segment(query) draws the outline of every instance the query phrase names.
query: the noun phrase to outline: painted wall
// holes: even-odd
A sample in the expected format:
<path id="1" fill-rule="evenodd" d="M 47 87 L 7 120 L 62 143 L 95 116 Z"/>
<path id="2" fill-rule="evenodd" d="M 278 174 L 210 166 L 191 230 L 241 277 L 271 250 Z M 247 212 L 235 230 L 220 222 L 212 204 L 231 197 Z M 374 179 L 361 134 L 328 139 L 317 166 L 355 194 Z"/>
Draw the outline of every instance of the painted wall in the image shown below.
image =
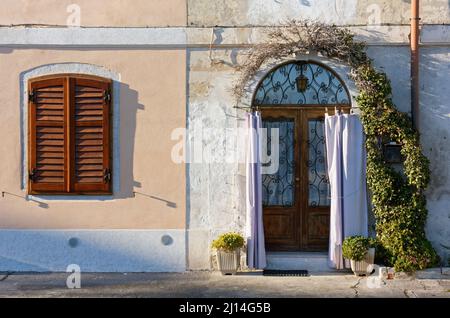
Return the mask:
<path id="1" fill-rule="evenodd" d="M 0 200 L 0 228 L 56 229 L 183 229 L 185 225 L 185 168 L 172 162 L 171 151 L 173 144 L 170 138 L 173 129 L 185 126 L 185 52 L 181 50 L 83 50 L 27 49 L 23 50 L 0 48 L 0 67 L 9 78 L 0 82 L 0 103 L 1 107 L 0 134 L 5 137 L 0 146 L 1 157 L 0 164 L 0 190 L 10 193 Z M 115 193 L 112 199 L 99 200 L 80 197 L 62 200 L 57 199 L 33 201 L 24 199 L 26 192 L 21 187 L 21 156 L 20 79 L 21 73 L 42 65 L 67 62 L 89 63 L 107 68 L 120 75 L 120 114 L 113 114 L 120 117 L 120 177 L 120 191 Z M 133 191 L 141 193 L 134 196 Z"/>
<path id="2" fill-rule="evenodd" d="M 370 0 L 244 0 L 221 1 L 217 0 L 188 0 L 188 25 L 199 29 L 189 33 L 189 44 L 200 43 L 206 45 L 212 40 L 214 50 L 210 53 L 207 49 L 193 49 L 189 51 L 189 116 L 190 129 L 200 122 L 224 129 L 242 124 L 243 114 L 234 109 L 229 90 L 236 75 L 233 66 L 239 61 L 243 46 L 261 41 L 261 27 L 281 24 L 290 19 L 307 19 L 351 27 L 358 34 L 358 38 L 370 44 L 368 52 L 377 67 L 387 73 L 392 82 L 394 102 L 401 111 L 410 112 L 410 57 L 408 43 L 410 16 L 410 1 Z M 450 203 L 449 193 L 450 145 L 448 140 L 450 131 L 450 109 L 447 85 L 450 59 L 450 41 L 448 29 L 450 22 L 450 3 L 446 0 L 421 0 L 422 41 L 423 47 L 421 63 L 421 112 L 422 126 L 421 130 L 423 147 L 431 162 L 432 180 L 427 193 L 429 213 L 426 234 L 444 260 L 450 257 L 450 213 L 447 207 Z M 238 165 L 224 165 L 219 168 L 215 164 L 189 165 L 188 191 L 190 195 L 188 208 L 189 244 L 189 265 L 192 269 L 209 267 L 211 262 L 207 253 L 200 254 L 198 246 L 204 251 L 217 233 L 232 230 L 243 231 L 245 212 L 244 190 L 245 186 L 244 169 Z M 205 147 L 218 148 L 227 141 L 222 136 L 214 140 L 207 138 L 203 141 Z"/>
<path id="3" fill-rule="evenodd" d="M 186 25 L 186 5 L 185 0 L 97 0 L 56 0 L 2 0 L 2 10 L 0 10 L 0 25 L 19 25 L 23 24 L 38 25 L 57 25 L 61 26 L 72 25 L 77 22 L 77 14 L 79 13 L 79 20 L 82 26 L 91 27 L 95 26 L 100 27 L 132 27 L 179 26 Z"/>
<path id="4" fill-rule="evenodd" d="M 80 263 L 85 270 L 182 271 L 187 266 L 192 269 L 208 269 L 211 265 L 210 241 L 218 234 L 230 230 L 243 231 L 245 223 L 245 166 L 237 162 L 223 162 L 224 155 L 242 153 L 242 135 L 229 135 L 244 123 L 244 112 L 235 108 L 230 89 L 237 74 L 235 68 L 247 46 L 261 41 L 263 26 L 279 23 L 291 18 L 306 18 L 350 26 L 359 38 L 369 42 L 369 53 L 377 67 L 387 72 L 392 82 L 394 102 L 400 110 L 408 112 L 410 107 L 408 28 L 409 18 L 409 1 L 372 0 L 181 0 L 77 1 L 81 9 L 81 25 L 95 28 L 51 28 L 47 25 L 65 26 L 71 13 L 65 10 L 72 1 L 39 0 L 35 1 L 4 0 L 0 17 L 0 25 L 45 24 L 46 28 L 39 26 L 0 28 L 0 68 L 7 76 L 0 83 L 0 132 L 3 137 L 0 147 L 0 191 L 8 192 L 0 200 L 0 241 L 7 243 L 0 245 L 0 270 L 62 270 L 70 263 Z M 22 184 L 20 96 L 20 78 L 24 73 L 42 65 L 68 62 L 87 63 L 103 67 L 120 76 L 120 190 L 111 198 L 81 200 L 26 198 Z M 425 152 L 431 160 L 432 182 L 427 193 L 429 212 L 427 234 L 442 256 L 450 254 L 449 176 L 450 96 L 446 87 L 450 65 L 450 13 L 448 0 L 422 0 L 422 71 L 421 96 L 422 140 Z M 169 140 L 172 130 L 187 125 L 190 144 L 200 140 L 200 155 L 187 165 L 173 163 L 170 156 L 175 141 Z M 199 126 L 216 129 L 199 136 L 195 133 Z M 48 10 L 40 10 L 44 3 Z"/>
<path id="5" fill-rule="evenodd" d="M 450 47 L 438 47 L 434 48 L 423 48 L 421 52 L 421 83 L 420 115 L 421 125 L 421 139 L 424 152 L 430 160 L 431 166 L 431 181 L 427 193 L 429 215 L 427 226 L 427 235 L 433 242 L 435 247 L 444 259 L 450 259 L 450 140 L 450 92 L 448 88 L 450 65 Z"/>
<path id="6" fill-rule="evenodd" d="M 193 26 L 247 26 L 276 25 L 290 19 L 305 19 L 340 25 L 394 24 L 410 24 L 410 1 L 400 0 L 396 1 L 388 0 L 230 0 L 226 1 L 218 0 L 188 0 L 188 25 Z M 450 22 L 449 4 L 447 0 L 421 0 L 422 22 L 432 24 L 441 24 Z"/>
<path id="7" fill-rule="evenodd" d="M 427 193 L 429 213 L 427 228 L 427 235 L 440 255 L 445 258 L 449 255 L 450 239 L 450 214 L 447 207 L 450 203 L 449 193 L 450 149 L 450 109 L 448 91 L 445 87 L 448 80 L 448 70 L 450 66 L 450 46 L 424 48 L 422 54 L 421 97 L 422 141 L 424 150 L 431 161 L 432 173 L 432 182 Z M 245 168 L 240 164 L 219 164 L 206 162 L 202 164 L 197 163 L 189 165 L 188 182 L 189 203 L 188 208 L 188 225 L 189 267 L 193 269 L 208 268 L 214 264 L 208 251 L 209 243 L 218 234 L 228 231 L 239 231 L 243 234 L 245 223 Z M 216 134 L 213 139 L 209 136 L 203 139 L 204 154 L 209 152 L 204 149 L 214 149 L 213 153 L 219 152 L 225 144 L 230 144 L 226 139 L 226 129 L 242 126 L 245 118 L 243 112 L 234 108 L 234 101 L 229 91 L 237 75 L 234 68 L 241 59 L 244 50 L 237 46 L 233 48 L 216 48 L 211 52 L 207 49 L 192 49 L 188 51 L 189 71 L 189 90 L 188 109 L 189 127 L 191 134 L 195 136 L 195 127 L 200 125 L 218 128 L 224 134 Z M 410 61 L 409 46 L 385 43 L 369 45 L 368 52 L 377 68 L 386 72 L 392 82 L 394 103 L 401 111 L 410 112 Z M 235 139 L 228 151 L 240 152 L 239 145 Z M 394 26 L 393 32 L 399 32 Z"/>

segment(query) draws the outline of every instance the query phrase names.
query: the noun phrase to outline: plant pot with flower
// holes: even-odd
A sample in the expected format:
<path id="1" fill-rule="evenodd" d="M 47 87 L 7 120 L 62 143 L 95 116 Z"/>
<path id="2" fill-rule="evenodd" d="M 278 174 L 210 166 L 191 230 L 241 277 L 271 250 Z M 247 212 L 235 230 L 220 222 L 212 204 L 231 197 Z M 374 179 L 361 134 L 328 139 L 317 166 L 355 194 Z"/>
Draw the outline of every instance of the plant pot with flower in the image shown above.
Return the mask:
<path id="1" fill-rule="evenodd" d="M 353 236 L 345 238 L 342 248 L 343 257 L 350 260 L 352 272 L 357 276 L 369 275 L 373 269 L 374 260 L 375 256 L 375 252 L 376 240 L 372 238 L 368 238 L 361 236 Z"/>
<path id="2" fill-rule="evenodd" d="M 217 239 L 213 241 L 212 246 L 216 251 L 218 268 L 220 272 L 224 275 L 232 275 L 236 274 L 240 266 L 240 253 L 241 249 L 244 245 L 244 239 L 242 235 L 235 233 L 230 232 L 220 235 Z"/>

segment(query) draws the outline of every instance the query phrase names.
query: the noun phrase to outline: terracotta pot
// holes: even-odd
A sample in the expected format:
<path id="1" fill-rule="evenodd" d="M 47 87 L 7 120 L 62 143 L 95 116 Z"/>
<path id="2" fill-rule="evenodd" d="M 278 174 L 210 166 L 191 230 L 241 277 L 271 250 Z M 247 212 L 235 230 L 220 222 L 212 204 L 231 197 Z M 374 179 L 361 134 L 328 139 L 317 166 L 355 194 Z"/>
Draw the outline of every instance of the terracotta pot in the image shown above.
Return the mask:
<path id="1" fill-rule="evenodd" d="M 223 275 L 235 275 L 240 266 L 240 249 L 237 249 L 237 250 L 230 252 L 225 251 L 221 250 L 217 250 L 217 260 L 219 272 L 220 270 Z"/>
<path id="2" fill-rule="evenodd" d="M 359 261 L 351 260 L 351 268 L 355 275 L 358 276 L 366 275 L 370 274 L 373 269 L 374 260 L 375 256 L 375 248 L 369 248 L 369 249 L 365 257 L 366 258 L 361 261 Z"/>

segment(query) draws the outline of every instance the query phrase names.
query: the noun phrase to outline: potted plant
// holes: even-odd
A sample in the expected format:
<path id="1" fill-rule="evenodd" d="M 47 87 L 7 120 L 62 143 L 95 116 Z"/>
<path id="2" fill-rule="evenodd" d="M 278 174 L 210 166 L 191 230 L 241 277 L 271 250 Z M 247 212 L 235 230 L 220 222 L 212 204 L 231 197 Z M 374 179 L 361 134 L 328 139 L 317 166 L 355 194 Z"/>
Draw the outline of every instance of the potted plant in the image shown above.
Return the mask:
<path id="1" fill-rule="evenodd" d="M 372 270 L 375 256 L 375 252 L 376 240 L 371 238 L 367 238 L 362 236 L 352 236 L 345 238 L 343 243 L 342 250 L 344 258 L 351 260 L 351 268 L 356 276 L 367 275 Z"/>
<path id="2" fill-rule="evenodd" d="M 236 273 L 240 266 L 240 251 L 244 244 L 244 240 L 243 236 L 237 233 L 230 232 L 221 235 L 215 240 L 213 241 L 212 246 L 216 251 L 218 267 L 223 275 L 232 275 Z"/>

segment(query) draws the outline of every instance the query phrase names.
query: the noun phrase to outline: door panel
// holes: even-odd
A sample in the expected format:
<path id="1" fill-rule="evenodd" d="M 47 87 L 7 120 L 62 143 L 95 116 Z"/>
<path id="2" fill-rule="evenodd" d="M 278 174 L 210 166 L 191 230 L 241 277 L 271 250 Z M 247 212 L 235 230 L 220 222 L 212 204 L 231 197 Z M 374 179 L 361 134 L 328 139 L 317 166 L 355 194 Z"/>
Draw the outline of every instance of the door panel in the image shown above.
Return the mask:
<path id="1" fill-rule="evenodd" d="M 278 150 L 278 168 L 276 172 L 272 174 L 265 174 L 262 178 L 262 183 L 264 214 L 264 221 L 266 245 L 269 250 L 289 250 L 296 249 L 298 245 L 298 215 L 299 203 L 296 184 L 297 172 L 298 153 L 296 150 L 298 131 L 298 119 L 297 112 L 287 111 L 271 111 L 263 113 L 263 126 L 267 131 L 267 154 L 272 155 L 272 152 L 276 150 L 275 146 L 276 130 L 278 130 L 279 137 Z M 276 162 L 263 163 L 263 167 L 267 168 Z"/>
<path id="2" fill-rule="evenodd" d="M 305 250 L 326 250 L 328 246 L 329 233 L 330 193 L 326 163 L 326 154 L 324 128 L 324 112 L 315 110 L 304 110 L 302 113 L 302 129 L 303 133 L 302 144 L 303 153 L 302 164 L 302 182 L 307 190 L 303 194 L 301 217 L 303 221 L 301 248 Z"/>

